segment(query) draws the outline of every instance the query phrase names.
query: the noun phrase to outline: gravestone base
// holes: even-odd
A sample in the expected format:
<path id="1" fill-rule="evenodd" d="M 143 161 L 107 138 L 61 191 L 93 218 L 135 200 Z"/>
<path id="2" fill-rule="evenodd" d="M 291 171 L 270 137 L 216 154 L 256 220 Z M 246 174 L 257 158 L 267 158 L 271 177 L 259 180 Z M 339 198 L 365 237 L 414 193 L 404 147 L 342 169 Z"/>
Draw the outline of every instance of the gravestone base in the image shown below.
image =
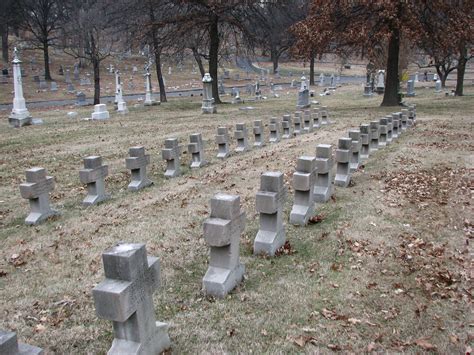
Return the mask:
<path id="1" fill-rule="evenodd" d="M 37 225 L 51 217 L 54 216 L 60 215 L 60 212 L 56 210 L 50 208 L 48 211 L 36 212 L 30 212 L 30 214 L 26 217 L 25 222 L 26 225 Z"/>
<path id="2" fill-rule="evenodd" d="M 17 128 L 19 128 L 27 125 L 31 125 L 31 122 L 32 118 L 29 112 L 26 109 L 26 112 L 19 114 L 16 113 L 9 116 L 9 123 L 12 127 Z"/>
<path id="3" fill-rule="evenodd" d="M 153 337 L 149 341 L 145 348 L 139 343 L 123 339 L 119 339 L 115 338 L 112 343 L 112 345 L 107 354 L 126 354 L 135 355 L 143 354 L 141 355 L 150 354 L 159 354 L 166 350 L 170 347 L 171 343 L 168 334 L 168 324 L 156 321 L 156 331 Z"/>
<path id="4" fill-rule="evenodd" d="M 138 181 L 132 181 L 128 186 L 128 190 L 131 191 L 137 191 L 147 187 L 153 185 L 153 181 L 152 181 L 148 179 L 144 179 L 146 180 Z"/>
<path id="5" fill-rule="evenodd" d="M 124 101 L 117 103 L 117 112 L 121 114 L 125 114 L 129 113 L 129 111 L 127 105 L 125 101 Z"/>
<path id="6" fill-rule="evenodd" d="M 149 101 L 144 101 L 144 106 L 156 106 L 160 105 L 161 102 L 159 101 L 151 100 L 147 100 Z"/>
<path id="7" fill-rule="evenodd" d="M 286 240 L 284 227 L 277 233 L 271 231 L 259 230 L 256 236 L 254 243 L 254 255 L 265 254 L 263 255 L 274 256 L 276 252 L 279 248 L 283 246 Z"/>
<path id="8" fill-rule="evenodd" d="M 16 333 L 7 331 L 0 330 L 0 354 L 11 355 L 43 355 L 44 353 L 43 349 L 37 347 L 22 343 L 18 343 L 17 337 Z"/>
<path id="9" fill-rule="evenodd" d="M 203 115 L 204 114 L 213 114 L 217 113 L 217 110 L 215 105 L 214 104 L 214 99 L 203 99 L 202 103 L 202 107 L 201 107 Z"/>
<path id="10" fill-rule="evenodd" d="M 245 267 L 241 262 L 237 267 L 232 270 L 211 266 L 208 269 L 203 279 L 203 288 L 206 294 L 211 295 L 218 298 L 223 298 L 243 280 L 243 276 L 245 271 Z"/>
<path id="11" fill-rule="evenodd" d="M 107 200 L 110 199 L 110 195 L 106 194 L 107 195 L 87 195 L 82 202 L 83 206 L 89 206 L 93 205 L 98 204 Z"/>
<path id="12" fill-rule="evenodd" d="M 297 205 L 295 204 L 292 209 L 290 215 L 290 223 L 294 225 L 299 225 L 303 226 L 307 224 L 309 219 L 310 218 L 311 218 L 314 213 L 314 205 L 309 207 L 304 205 Z"/>

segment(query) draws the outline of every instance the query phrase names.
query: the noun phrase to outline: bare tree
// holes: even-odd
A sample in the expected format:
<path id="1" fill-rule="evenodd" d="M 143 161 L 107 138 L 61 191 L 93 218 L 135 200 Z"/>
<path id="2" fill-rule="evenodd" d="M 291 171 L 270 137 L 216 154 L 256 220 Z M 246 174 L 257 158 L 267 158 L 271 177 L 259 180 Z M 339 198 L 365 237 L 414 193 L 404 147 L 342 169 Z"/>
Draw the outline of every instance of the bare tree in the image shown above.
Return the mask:
<path id="1" fill-rule="evenodd" d="M 9 47 L 8 38 L 11 28 L 17 27 L 20 22 L 19 9 L 18 2 L 15 0 L 0 0 L 0 34 L 2 38 L 2 58 L 5 64 L 9 62 Z"/>

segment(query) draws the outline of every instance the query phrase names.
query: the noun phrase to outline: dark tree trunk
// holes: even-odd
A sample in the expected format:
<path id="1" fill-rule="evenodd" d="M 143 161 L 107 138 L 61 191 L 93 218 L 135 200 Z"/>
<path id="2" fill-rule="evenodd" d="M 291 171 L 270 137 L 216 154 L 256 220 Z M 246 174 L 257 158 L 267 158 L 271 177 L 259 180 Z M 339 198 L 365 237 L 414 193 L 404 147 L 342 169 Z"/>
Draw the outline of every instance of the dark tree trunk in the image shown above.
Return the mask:
<path id="1" fill-rule="evenodd" d="M 52 81 L 51 74 L 50 74 L 49 55 L 49 46 L 48 42 L 44 42 L 43 45 L 44 64 L 44 66 L 45 80 L 50 81 Z"/>
<path id="2" fill-rule="evenodd" d="M 273 66 L 273 74 L 276 74 L 278 69 L 279 63 L 279 55 L 277 50 L 276 47 L 272 43 L 270 53 L 271 51 L 271 59 Z"/>
<path id="3" fill-rule="evenodd" d="M 464 78 L 467 59 L 467 47 L 463 44 L 460 49 L 460 56 L 458 61 L 457 72 L 457 79 L 456 83 L 455 96 L 463 96 L 463 84 Z"/>
<path id="4" fill-rule="evenodd" d="M 161 67 L 161 50 L 155 47 L 155 63 L 157 75 L 160 91 L 160 101 L 163 102 L 167 102 L 166 91 L 166 90 L 163 79 Z"/>
<path id="5" fill-rule="evenodd" d="M 2 58 L 5 63 L 8 63 L 9 61 L 9 57 L 8 34 L 8 27 L 7 25 L 3 25 L 0 29 L 0 33 L 2 38 Z"/>
<path id="6" fill-rule="evenodd" d="M 209 32 L 210 38 L 209 61 L 209 73 L 213 79 L 212 84 L 212 92 L 215 103 L 219 104 L 222 103 L 219 97 L 218 86 L 218 60 L 219 40 L 218 23 L 218 19 L 217 15 L 212 15 L 210 28 Z"/>
<path id="7" fill-rule="evenodd" d="M 191 47 L 193 54 L 195 60 L 196 60 L 201 76 L 201 78 L 205 75 L 205 71 L 204 66 L 202 62 L 202 59 L 197 50 L 194 46 L 192 49 Z"/>
<path id="8" fill-rule="evenodd" d="M 386 80 L 384 96 L 382 101 L 381 106 L 395 106 L 399 105 L 399 98 L 398 94 L 399 88 L 399 77 L 398 73 L 399 59 L 400 34 L 398 29 L 393 29 L 391 35 L 389 42 L 387 65 L 386 74 L 387 72 Z"/>
<path id="9" fill-rule="evenodd" d="M 100 104 L 100 61 L 96 58 L 92 58 L 92 62 L 94 74 L 94 105 L 99 104 Z"/>
<path id="10" fill-rule="evenodd" d="M 313 51 L 311 51 L 310 56 L 310 86 L 313 85 L 313 86 L 315 85 L 314 70 L 315 60 L 315 56 Z"/>

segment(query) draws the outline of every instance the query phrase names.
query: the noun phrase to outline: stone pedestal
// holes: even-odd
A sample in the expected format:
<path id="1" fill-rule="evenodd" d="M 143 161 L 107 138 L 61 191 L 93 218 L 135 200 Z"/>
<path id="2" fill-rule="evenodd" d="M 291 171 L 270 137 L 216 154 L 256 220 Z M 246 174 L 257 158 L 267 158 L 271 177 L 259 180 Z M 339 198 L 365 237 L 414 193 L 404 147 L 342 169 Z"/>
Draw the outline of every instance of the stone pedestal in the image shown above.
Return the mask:
<path id="1" fill-rule="evenodd" d="M 29 200 L 31 211 L 25 220 L 25 224 L 30 225 L 35 225 L 45 220 L 51 216 L 58 215 L 59 213 L 50 207 L 49 198 L 49 194 L 54 188 L 54 178 L 46 175 L 46 170 L 40 167 L 36 167 L 26 170 L 26 183 L 20 184 L 20 192 L 22 197 Z"/>
<path id="2" fill-rule="evenodd" d="M 303 129 L 304 133 L 311 133 L 313 130 L 313 119 L 310 110 L 305 110 L 303 114 Z"/>
<path id="3" fill-rule="evenodd" d="M 202 109 L 202 113 L 207 114 L 212 114 L 217 113 L 216 107 L 215 107 L 214 103 L 214 99 L 212 93 L 212 83 L 213 79 L 211 77 L 209 73 L 206 73 L 203 78 L 202 80 L 203 84 L 203 92 Z"/>
<path id="4" fill-rule="evenodd" d="M 256 199 L 256 209 L 260 216 L 260 227 L 254 242 L 254 254 L 265 254 L 270 256 L 274 256 L 276 251 L 285 244 L 285 227 L 283 223 L 283 205 L 286 199 L 286 189 L 284 185 L 283 174 L 280 172 L 267 172 L 261 175 L 260 191 L 257 192 Z"/>
<path id="5" fill-rule="evenodd" d="M 273 116 L 270 120 L 269 127 L 270 134 L 269 141 L 271 143 L 278 143 L 280 140 L 280 130 L 279 125 L 280 127 L 280 122 L 278 118 L 274 117 Z"/>
<path id="6" fill-rule="evenodd" d="M 92 114 L 92 120 L 105 120 L 110 118 L 109 113 L 105 104 L 98 104 L 94 106 L 94 111 Z"/>
<path id="7" fill-rule="evenodd" d="M 314 213 L 314 208 L 313 189 L 316 178 L 316 157 L 303 156 L 298 159 L 297 164 L 296 171 L 293 175 L 293 188 L 295 191 L 294 203 L 290 215 L 290 223 L 297 225 L 306 225 L 309 219 Z"/>
<path id="8" fill-rule="evenodd" d="M 108 165 L 102 165 L 102 157 L 98 156 L 90 156 L 85 158 L 84 159 L 84 169 L 80 170 L 79 173 L 80 180 L 82 184 L 87 184 L 87 189 L 88 193 L 86 197 L 83 201 L 83 205 L 88 206 L 96 204 L 101 202 L 107 200 L 110 196 L 106 194 L 105 189 L 105 183 L 104 179 L 108 174 Z"/>
<path id="9" fill-rule="evenodd" d="M 351 173 L 355 172 L 359 168 L 360 162 L 360 152 L 362 144 L 361 139 L 360 137 L 361 133 L 359 129 L 352 129 L 348 131 L 349 135 L 349 139 L 350 137 L 352 140 L 352 154 L 349 165 Z"/>
<path id="10" fill-rule="evenodd" d="M 371 121 L 370 124 L 370 138 L 371 136 L 370 145 L 370 153 L 377 151 L 379 147 L 379 138 L 380 134 L 379 125 L 379 121 Z"/>
<path id="11" fill-rule="evenodd" d="M 114 340 L 107 354 L 159 354 L 170 347 L 170 340 L 168 334 L 168 324 L 156 321 L 152 295 L 154 291 L 160 287 L 160 264 L 158 258 L 147 256 L 145 244 L 120 243 L 102 253 L 105 275 L 105 279 L 92 290 L 97 317 L 113 322 Z"/>
<path id="12" fill-rule="evenodd" d="M 228 157 L 230 153 L 229 150 L 229 141 L 228 128 L 226 127 L 218 127 L 217 129 L 216 142 L 218 146 L 218 151 L 217 158 L 219 158 L 224 159 Z"/>
<path id="13" fill-rule="evenodd" d="M 333 193 L 333 175 L 332 171 L 334 163 L 332 155 L 332 146 L 327 144 L 319 144 L 316 148 L 316 168 L 317 172 L 316 181 L 313 192 L 314 201 L 316 202 L 323 203 L 329 200 Z"/>
<path id="14" fill-rule="evenodd" d="M 297 109 L 303 109 L 308 108 L 310 107 L 309 96 L 309 91 L 308 86 L 306 80 L 307 79 L 303 76 L 301 79 L 301 87 L 299 91 L 298 92 Z"/>
<path id="15" fill-rule="evenodd" d="M 318 108 L 313 108 L 312 111 L 313 127 L 315 129 L 320 128 L 321 123 L 320 122 L 320 109 Z"/>
<path id="16" fill-rule="evenodd" d="M 176 177 L 180 175 L 180 160 L 181 148 L 177 138 L 171 138 L 165 140 L 165 147 L 162 151 L 162 157 L 166 162 L 167 166 L 164 175 L 167 178 L 171 178 Z"/>
<path id="17" fill-rule="evenodd" d="M 133 191 L 137 191 L 153 184 L 153 182 L 147 178 L 146 168 L 150 161 L 150 156 L 145 154 L 145 148 L 142 146 L 138 146 L 129 148 L 129 156 L 131 157 L 126 158 L 126 168 L 131 170 L 131 181 L 128 186 L 128 190 Z"/>
<path id="18" fill-rule="evenodd" d="M 13 108 L 11 113 L 9 117 L 9 121 L 10 125 L 16 128 L 31 124 L 31 115 L 26 107 L 25 100 L 23 96 L 22 80 L 21 73 L 21 61 L 18 57 L 18 52 L 15 46 L 14 53 L 14 59 L 12 60 L 13 70 L 14 93 Z"/>
<path id="19" fill-rule="evenodd" d="M 254 147 L 261 147 L 265 146 L 264 137 L 264 129 L 262 120 L 255 120 L 254 123 L 253 131 L 254 135 Z"/>
<path id="20" fill-rule="evenodd" d="M 303 125 L 302 112 L 300 111 L 296 111 L 294 114 L 294 126 L 293 135 L 295 136 L 299 135 L 303 133 L 302 126 Z"/>
<path id="21" fill-rule="evenodd" d="M 16 333 L 2 330 L 0 330 L 0 354 L 5 355 L 43 355 L 44 351 L 40 348 L 26 344 L 18 343 L 18 341 Z"/>
<path id="22" fill-rule="evenodd" d="M 188 145 L 188 151 L 191 155 L 191 161 L 190 168 L 200 168 L 206 164 L 204 156 L 204 146 L 201 133 L 190 134 L 190 142 Z"/>
<path id="23" fill-rule="evenodd" d="M 291 115 L 286 114 L 288 115 L 283 115 L 282 124 L 282 138 L 285 139 L 289 139 L 293 137 L 292 126 L 292 124 Z"/>
<path id="24" fill-rule="evenodd" d="M 360 135 L 361 147 L 359 155 L 360 161 L 364 161 L 368 159 L 370 154 L 370 143 L 371 139 L 370 126 L 369 124 L 361 124 L 360 127 Z"/>
<path id="25" fill-rule="evenodd" d="M 216 194 L 211 200 L 211 216 L 204 223 L 204 238 L 210 247 L 210 256 L 209 267 L 203 279 L 203 287 L 205 294 L 220 298 L 223 298 L 238 284 L 242 281 L 245 270 L 245 266 L 240 261 L 239 249 L 240 245 L 240 236 L 245 227 L 245 213 L 240 210 L 240 196 L 221 194 Z"/>
<path id="26" fill-rule="evenodd" d="M 238 123 L 237 122 L 236 127 L 234 134 L 234 138 L 235 138 L 237 142 L 237 146 L 235 150 L 237 152 L 244 152 L 248 150 L 248 137 L 247 128 L 245 123 Z"/>
<path id="27" fill-rule="evenodd" d="M 352 155 L 352 139 L 347 137 L 339 139 L 338 143 L 338 147 L 336 150 L 336 174 L 334 182 L 336 186 L 344 187 L 348 187 L 351 179 L 350 163 Z"/>

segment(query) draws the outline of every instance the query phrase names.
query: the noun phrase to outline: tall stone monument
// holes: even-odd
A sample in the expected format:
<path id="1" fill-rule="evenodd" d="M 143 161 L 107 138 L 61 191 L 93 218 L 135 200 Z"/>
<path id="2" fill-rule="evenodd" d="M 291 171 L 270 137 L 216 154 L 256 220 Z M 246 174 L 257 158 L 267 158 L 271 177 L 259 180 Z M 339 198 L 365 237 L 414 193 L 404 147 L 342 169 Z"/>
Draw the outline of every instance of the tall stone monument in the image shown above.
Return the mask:
<path id="1" fill-rule="evenodd" d="M 14 96 L 13 104 L 13 108 L 11 113 L 9 117 L 9 121 L 10 125 L 16 128 L 31 124 L 31 115 L 26 107 L 25 100 L 23 96 L 22 80 L 21 73 L 21 61 L 18 57 L 18 52 L 16 46 L 14 49 L 14 57 L 12 61 L 13 67 Z"/>
<path id="2" fill-rule="evenodd" d="M 209 73 L 205 73 L 205 74 L 202 80 L 203 86 L 203 92 L 202 109 L 202 113 L 207 114 L 213 114 L 218 112 L 214 103 L 214 99 L 212 93 L 212 82 L 213 80 Z"/>
<path id="3" fill-rule="evenodd" d="M 310 108 L 309 95 L 309 91 L 307 82 L 305 77 L 303 76 L 301 79 L 301 86 L 299 91 L 298 92 L 297 108 L 300 109 Z"/>
<path id="4" fill-rule="evenodd" d="M 146 89 L 144 105 L 147 106 L 159 105 L 161 103 L 160 102 L 155 101 L 153 97 L 151 81 L 151 75 L 149 70 L 149 66 L 148 64 L 145 68 L 145 72 L 144 77 L 145 75 L 145 81 Z"/>

